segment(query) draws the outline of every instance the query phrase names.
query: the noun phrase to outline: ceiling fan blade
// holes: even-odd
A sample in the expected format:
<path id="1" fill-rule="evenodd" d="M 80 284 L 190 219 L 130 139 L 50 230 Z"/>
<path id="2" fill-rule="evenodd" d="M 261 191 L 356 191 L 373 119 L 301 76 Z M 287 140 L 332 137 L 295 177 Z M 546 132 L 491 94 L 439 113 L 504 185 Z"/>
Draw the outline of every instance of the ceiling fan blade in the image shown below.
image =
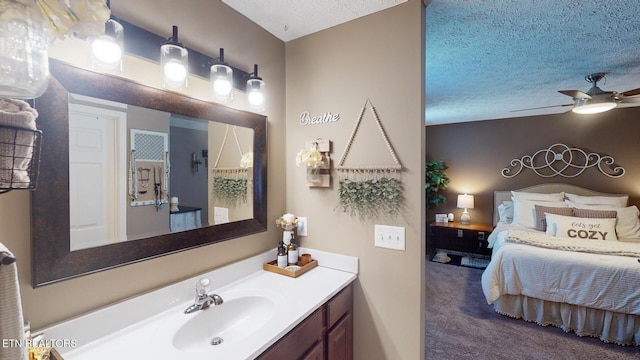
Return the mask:
<path id="1" fill-rule="evenodd" d="M 622 103 L 640 103 L 640 97 L 624 97 L 619 101 Z"/>
<path id="2" fill-rule="evenodd" d="M 581 91 L 577 90 L 559 90 L 558 92 L 571 97 L 575 99 L 580 99 L 584 98 L 588 99 L 592 99 L 593 98 L 589 95 Z"/>
<path id="3" fill-rule="evenodd" d="M 621 94 L 626 97 L 629 96 L 639 95 L 640 93 L 640 88 L 636 88 L 636 89 L 629 90 L 622 93 Z"/>
<path id="4" fill-rule="evenodd" d="M 563 104 L 559 105 L 556 105 L 539 107 L 523 109 L 516 110 L 512 110 L 509 112 L 518 112 L 532 110 L 543 109 L 548 108 L 559 107 L 574 106 L 574 104 Z"/>

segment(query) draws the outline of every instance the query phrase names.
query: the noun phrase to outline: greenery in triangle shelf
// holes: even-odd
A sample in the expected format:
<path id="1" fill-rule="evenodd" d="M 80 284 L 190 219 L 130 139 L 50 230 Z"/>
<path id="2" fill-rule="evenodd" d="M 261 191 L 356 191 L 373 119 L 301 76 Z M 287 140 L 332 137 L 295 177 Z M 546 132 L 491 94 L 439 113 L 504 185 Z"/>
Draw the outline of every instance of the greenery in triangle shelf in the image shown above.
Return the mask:
<path id="1" fill-rule="evenodd" d="M 357 181 L 346 179 L 340 181 L 339 200 L 338 208 L 351 216 L 359 216 L 362 220 L 373 219 L 383 216 L 390 217 L 394 217 L 398 215 L 402 199 L 402 186 L 399 180 L 392 178 L 382 177 L 361 181 Z"/>
<path id="2" fill-rule="evenodd" d="M 447 167 L 442 160 L 434 160 L 426 163 L 425 168 L 425 186 L 427 199 L 426 200 L 426 204 L 427 208 L 432 205 L 435 206 L 444 203 L 446 199 L 439 191 L 446 189 L 450 180 L 446 174 Z"/>
<path id="3" fill-rule="evenodd" d="M 247 200 L 247 179 L 228 178 L 220 176 L 213 176 L 213 195 L 224 204 L 230 206 L 236 206 L 246 204 Z"/>

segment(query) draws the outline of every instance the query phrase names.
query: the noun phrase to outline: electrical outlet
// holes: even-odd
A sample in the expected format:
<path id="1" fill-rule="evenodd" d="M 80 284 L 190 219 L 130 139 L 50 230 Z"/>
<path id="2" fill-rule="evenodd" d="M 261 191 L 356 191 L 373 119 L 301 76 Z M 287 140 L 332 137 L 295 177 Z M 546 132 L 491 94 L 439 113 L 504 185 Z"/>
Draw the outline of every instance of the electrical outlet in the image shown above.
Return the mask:
<path id="1" fill-rule="evenodd" d="M 377 247 L 387 248 L 397 250 L 405 251 L 405 228 L 403 227 L 380 225 L 375 224 L 375 238 L 374 245 Z"/>
<path id="2" fill-rule="evenodd" d="M 297 235 L 300 236 L 307 236 L 307 218 L 305 217 L 298 217 L 297 230 Z"/>

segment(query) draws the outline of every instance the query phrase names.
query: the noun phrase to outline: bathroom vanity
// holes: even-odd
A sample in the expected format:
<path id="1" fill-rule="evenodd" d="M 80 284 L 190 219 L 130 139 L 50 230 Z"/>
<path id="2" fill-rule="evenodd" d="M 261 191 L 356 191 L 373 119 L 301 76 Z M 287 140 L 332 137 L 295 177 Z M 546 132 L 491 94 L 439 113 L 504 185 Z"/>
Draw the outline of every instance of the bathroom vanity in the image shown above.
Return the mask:
<path id="1" fill-rule="evenodd" d="M 317 267 L 296 278 L 262 270 L 263 264 L 274 259 L 274 249 L 256 256 L 93 312 L 43 330 L 45 339 L 71 339 L 76 347 L 57 349 L 65 360 L 90 359 L 94 360 L 152 358 L 156 360 L 217 358 L 222 359 L 345 359 L 352 357 L 353 309 L 353 281 L 357 278 L 358 260 L 354 257 L 301 248 L 301 253 L 309 253 L 319 262 Z M 188 314 L 183 311 L 194 303 L 195 285 L 203 277 L 211 280 L 211 291 L 224 299 L 222 304 Z"/>

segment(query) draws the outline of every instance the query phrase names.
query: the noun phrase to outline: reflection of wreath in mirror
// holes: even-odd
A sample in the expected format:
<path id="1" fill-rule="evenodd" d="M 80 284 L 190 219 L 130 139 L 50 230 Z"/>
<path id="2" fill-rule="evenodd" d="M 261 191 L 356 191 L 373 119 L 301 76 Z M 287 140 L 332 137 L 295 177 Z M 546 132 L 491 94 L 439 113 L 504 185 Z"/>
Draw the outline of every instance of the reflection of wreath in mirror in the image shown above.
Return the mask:
<path id="1" fill-rule="evenodd" d="M 398 174 L 403 168 L 383 128 L 377 113 L 370 100 L 367 99 L 361 111 L 343 154 L 336 169 L 340 173 L 339 180 L 339 203 L 336 208 L 352 216 L 358 215 L 363 220 L 368 220 L 378 218 L 382 216 L 395 217 L 399 215 L 403 194 L 402 182 L 398 179 Z M 384 141 L 395 163 L 393 166 L 373 166 L 347 167 L 343 166 L 364 114 L 368 104 Z"/>
<path id="2" fill-rule="evenodd" d="M 214 198 L 226 205 L 232 207 L 246 204 L 247 200 L 247 179 L 248 169 L 238 168 L 236 169 L 213 169 L 213 190 Z"/>
<path id="3" fill-rule="evenodd" d="M 219 152 L 212 170 L 213 184 L 213 192 L 214 198 L 226 206 L 233 207 L 246 204 L 247 200 L 247 196 L 249 169 L 253 168 L 253 152 L 243 153 L 236 133 L 236 126 L 232 129 L 236 144 L 240 154 L 239 168 L 218 168 L 218 164 L 225 146 L 230 126 L 227 125 L 224 137 Z"/>

